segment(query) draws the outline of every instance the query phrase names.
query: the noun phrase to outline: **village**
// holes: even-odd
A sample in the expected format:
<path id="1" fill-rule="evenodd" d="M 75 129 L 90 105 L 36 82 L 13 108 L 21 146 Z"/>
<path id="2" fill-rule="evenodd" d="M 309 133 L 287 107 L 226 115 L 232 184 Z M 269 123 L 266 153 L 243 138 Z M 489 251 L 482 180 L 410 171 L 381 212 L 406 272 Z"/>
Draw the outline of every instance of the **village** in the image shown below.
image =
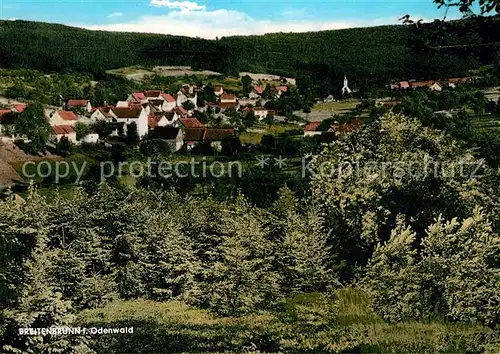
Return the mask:
<path id="1" fill-rule="evenodd" d="M 331 119 L 335 113 L 344 113 L 349 111 L 320 110 L 327 105 L 345 102 L 353 108 L 361 102 L 351 98 L 358 90 L 351 90 L 346 76 L 341 90 L 342 96 L 340 101 L 332 95 L 317 100 L 314 107 L 319 107 L 319 112 L 297 112 L 295 121 L 291 122 L 276 109 L 265 108 L 270 100 L 278 100 L 295 88 L 295 78 L 268 78 L 262 75 L 253 77 L 251 87 L 247 95 L 226 92 L 225 88 L 220 86 L 184 84 L 177 93 L 165 92 L 161 90 L 150 90 L 139 92 L 131 92 L 125 100 L 99 106 L 94 106 L 90 100 L 75 97 L 63 100 L 60 107 L 45 106 L 45 115 L 50 125 L 49 143 L 56 144 L 66 140 L 75 145 L 81 144 L 114 143 L 126 136 L 131 125 L 139 140 L 149 137 L 166 141 L 174 153 L 184 148 L 189 151 L 199 144 L 209 144 L 216 152 L 221 150 L 222 142 L 237 137 L 240 133 L 240 127 L 229 117 L 235 113 L 246 116 L 251 122 L 247 127 L 252 132 L 252 127 L 255 123 L 288 122 L 303 130 L 303 137 L 321 135 L 334 137 L 336 133 L 343 133 L 360 126 L 362 122 L 359 117 L 337 124 L 326 125 L 321 123 L 327 119 Z M 394 92 L 403 92 L 424 89 L 440 93 L 444 88 L 453 89 L 460 85 L 473 81 L 473 76 L 436 81 L 403 81 L 387 85 L 387 89 Z M 27 137 L 16 133 L 16 114 L 22 114 L 28 104 L 16 102 L 0 110 L 0 138 L 2 142 L 28 141 Z M 389 98 L 376 100 L 378 106 L 392 108 L 402 101 Z M 217 119 L 219 123 L 215 126 L 209 122 L 199 121 L 200 114 Z M 105 137 L 96 126 L 106 124 L 108 129 Z M 200 100 L 200 92 L 207 98 L 206 91 L 214 98 L 210 101 Z M 81 130 L 84 135 L 77 133 L 78 126 L 87 126 Z"/>
<path id="2" fill-rule="evenodd" d="M 258 85 L 253 86 L 251 93 L 245 98 L 240 98 L 233 94 L 225 92 L 223 87 L 218 86 L 212 87 L 216 102 L 203 102 L 203 107 L 199 106 L 198 93 L 205 88 L 188 84 L 183 86 L 176 94 L 163 92 L 159 90 L 152 90 L 141 92 L 131 92 L 126 100 L 119 101 L 112 105 L 94 106 L 90 100 L 75 98 L 65 100 L 61 107 L 45 107 L 45 115 L 51 127 L 49 141 L 55 144 L 66 138 L 72 144 L 86 143 L 91 144 L 104 142 L 104 138 L 116 138 L 127 135 L 127 129 L 134 124 L 139 139 L 151 136 L 168 141 L 173 151 L 177 151 L 186 144 L 188 150 L 199 143 L 210 143 L 214 148 L 219 149 L 222 141 L 234 137 L 236 133 L 235 128 L 219 128 L 206 126 L 195 117 L 197 112 L 207 112 L 226 119 L 225 113 L 229 111 L 239 111 L 254 114 L 256 121 L 263 121 L 266 117 L 275 115 L 276 111 L 264 108 L 265 101 L 260 97 L 265 88 Z M 3 142 L 13 142 L 17 140 L 26 138 L 16 133 L 15 114 L 22 114 L 27 106 L 26 102 L 11 105 L 10 109 L 0 109 L 0 135 Z M 76 125 L 83 124 L 89 127 L 102 122 L 108 123 L 111 128 L 111 133 L 105 137 L 93 132 L 77 139 Z M 280 85 L 271 89 L 272 94 L 278 99 L 289 87 L 285 85 Z"/>

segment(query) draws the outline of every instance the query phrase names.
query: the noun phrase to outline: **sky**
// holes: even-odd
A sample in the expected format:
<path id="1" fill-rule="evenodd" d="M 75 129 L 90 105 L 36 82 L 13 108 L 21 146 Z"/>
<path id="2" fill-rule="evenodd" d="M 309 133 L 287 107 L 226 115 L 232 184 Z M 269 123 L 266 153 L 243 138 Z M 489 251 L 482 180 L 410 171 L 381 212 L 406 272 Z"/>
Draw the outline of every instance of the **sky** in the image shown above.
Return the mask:
<path id="1" fill-rule="evenodd" d="M 277 32 L 301 32 L 392 24 L 396 24 L 401 16 L 409 14 L 416 19 L 423 19 L 425 23 L 444 16 L 444 9 L 438 9 L 432 0 L 286 0 L 271 1 L 259 0 L 134 0 L 0 0 L 0 18 L 6 20 L 18 19 L 58 23 L 90 29 L 99 30 L 143 32 L 182 35 L 212 39 L 233 35 L 247 35 Z M 456 18 L 460 17 L 456 10 L 450 10 L 447 18 Z"/>

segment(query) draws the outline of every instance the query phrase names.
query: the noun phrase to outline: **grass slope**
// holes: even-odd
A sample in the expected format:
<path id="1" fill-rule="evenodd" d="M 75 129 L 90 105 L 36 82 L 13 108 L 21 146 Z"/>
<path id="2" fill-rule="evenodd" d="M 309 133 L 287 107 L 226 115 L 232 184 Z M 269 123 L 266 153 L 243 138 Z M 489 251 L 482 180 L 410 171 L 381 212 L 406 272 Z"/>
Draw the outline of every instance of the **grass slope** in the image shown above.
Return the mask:
<path id="1" fill-rule="evenodd" d="M 436 321 L 425 323 L 410 322 L 395 324 L 385 323 L 371 311 L 369 299 L 363 292 L 352 288 L 335 292 L 334 299 L 327 299 L 318 294 L 300 296 L 288 301 L 282 313 L 263 313 L 241 317 L 218 317 L 204 310 L 196 309 L 175 301 L 162 303 L 144 300 L 112 302 L 103 308 L 83 311 L 79 317 L 80 325 L 88 327 L 134 327 L 134 335 L 105 335 L 93 337 L 92 345 L 100 353 L 127 353 L 236 352 L 335 353 L 341 352 L 348 353 L 473 353 L 498 351 L 500 347 L 494 341 L 492 331 L 477 325 L 448 324 Z"/>

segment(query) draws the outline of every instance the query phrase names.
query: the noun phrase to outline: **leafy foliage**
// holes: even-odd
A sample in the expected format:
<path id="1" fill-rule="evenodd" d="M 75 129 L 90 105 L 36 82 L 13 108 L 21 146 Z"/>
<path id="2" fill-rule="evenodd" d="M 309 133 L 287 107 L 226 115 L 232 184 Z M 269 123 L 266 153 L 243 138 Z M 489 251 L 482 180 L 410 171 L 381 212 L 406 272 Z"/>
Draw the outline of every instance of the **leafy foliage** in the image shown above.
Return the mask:
<path id="1" fill-rule="evenodd" d="M 34 103 L 27 106 L 25 110 L 20 114 L 16 121 L 16 132 L 20 135 L 25 136 L 30 140 L 33 147 L 39 151 L 43 148 L 48 139 L 51 127 L 45 116 L 44 107 L 38 103 Z"/>
<path id="2" fill-rule="evenodd" d="M 425 235 L 425 231 L 434 221 L 435 215 L 441 215 L 447 220 L 457 217 L 464 219 L 470 216 L 477 205 L 484 207 L 494 224 L 498 225 L 498 190 L 487 176 L 496 174 L 468 151 L 464 151 L 440 132 L 423 127 L 417 121 L 390 114 L 381 118 L 379 122 L 346 135 L 326 148 L 320 155 L 314 157 L 311 165 L 313 196 L 324 213 L 326 226 L 332 233 L 329 241 L 345 261 L 342 272 L 344 277 L 351 278 L 355 273 L 355 265 L 360 266 L 366 263 L 377 243 L 388 239 L 399 214 L 416 231 L 416 240 L 420 241 Z"/>
<path id="3" fill-rule="evenodd" d="M 484 213 L 477 208 L 471 217 L 460 222 L 456 219 L 446 222 L 441 217 L 437 219 L 435 224 L 430 225 L 426 236 L 417 251 L 413 248 L 416 234 L 400 222 L 392 232 L 389 241 L 383 245 L 379 244 L 372 258 L 364 281 L 374 294 L 375 306 L 385 319 L 392 321 L 429 318 L 439 316 L 463 322 L 481 322 L 494 327 L 498 323 L 500 314 L 500 299 L 496 290 L 500 285 L 499 281 L 500 237 L 492 231 L 491 226 Z"/>

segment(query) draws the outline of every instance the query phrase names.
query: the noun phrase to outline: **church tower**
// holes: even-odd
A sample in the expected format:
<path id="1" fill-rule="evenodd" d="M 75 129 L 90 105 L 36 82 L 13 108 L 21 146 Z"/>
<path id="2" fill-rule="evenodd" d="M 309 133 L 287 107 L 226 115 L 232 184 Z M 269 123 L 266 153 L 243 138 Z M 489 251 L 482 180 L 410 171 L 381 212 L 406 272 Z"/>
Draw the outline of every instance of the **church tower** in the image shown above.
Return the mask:
<path id="1" fill-rule="evenodd" d="M 348 81 L 345 75 L 344 77 L 344 84 L 342 90 L 342 95 L 348 94 L 352 93 L 352 91 L 349 87 L 348 85 Z"/>

